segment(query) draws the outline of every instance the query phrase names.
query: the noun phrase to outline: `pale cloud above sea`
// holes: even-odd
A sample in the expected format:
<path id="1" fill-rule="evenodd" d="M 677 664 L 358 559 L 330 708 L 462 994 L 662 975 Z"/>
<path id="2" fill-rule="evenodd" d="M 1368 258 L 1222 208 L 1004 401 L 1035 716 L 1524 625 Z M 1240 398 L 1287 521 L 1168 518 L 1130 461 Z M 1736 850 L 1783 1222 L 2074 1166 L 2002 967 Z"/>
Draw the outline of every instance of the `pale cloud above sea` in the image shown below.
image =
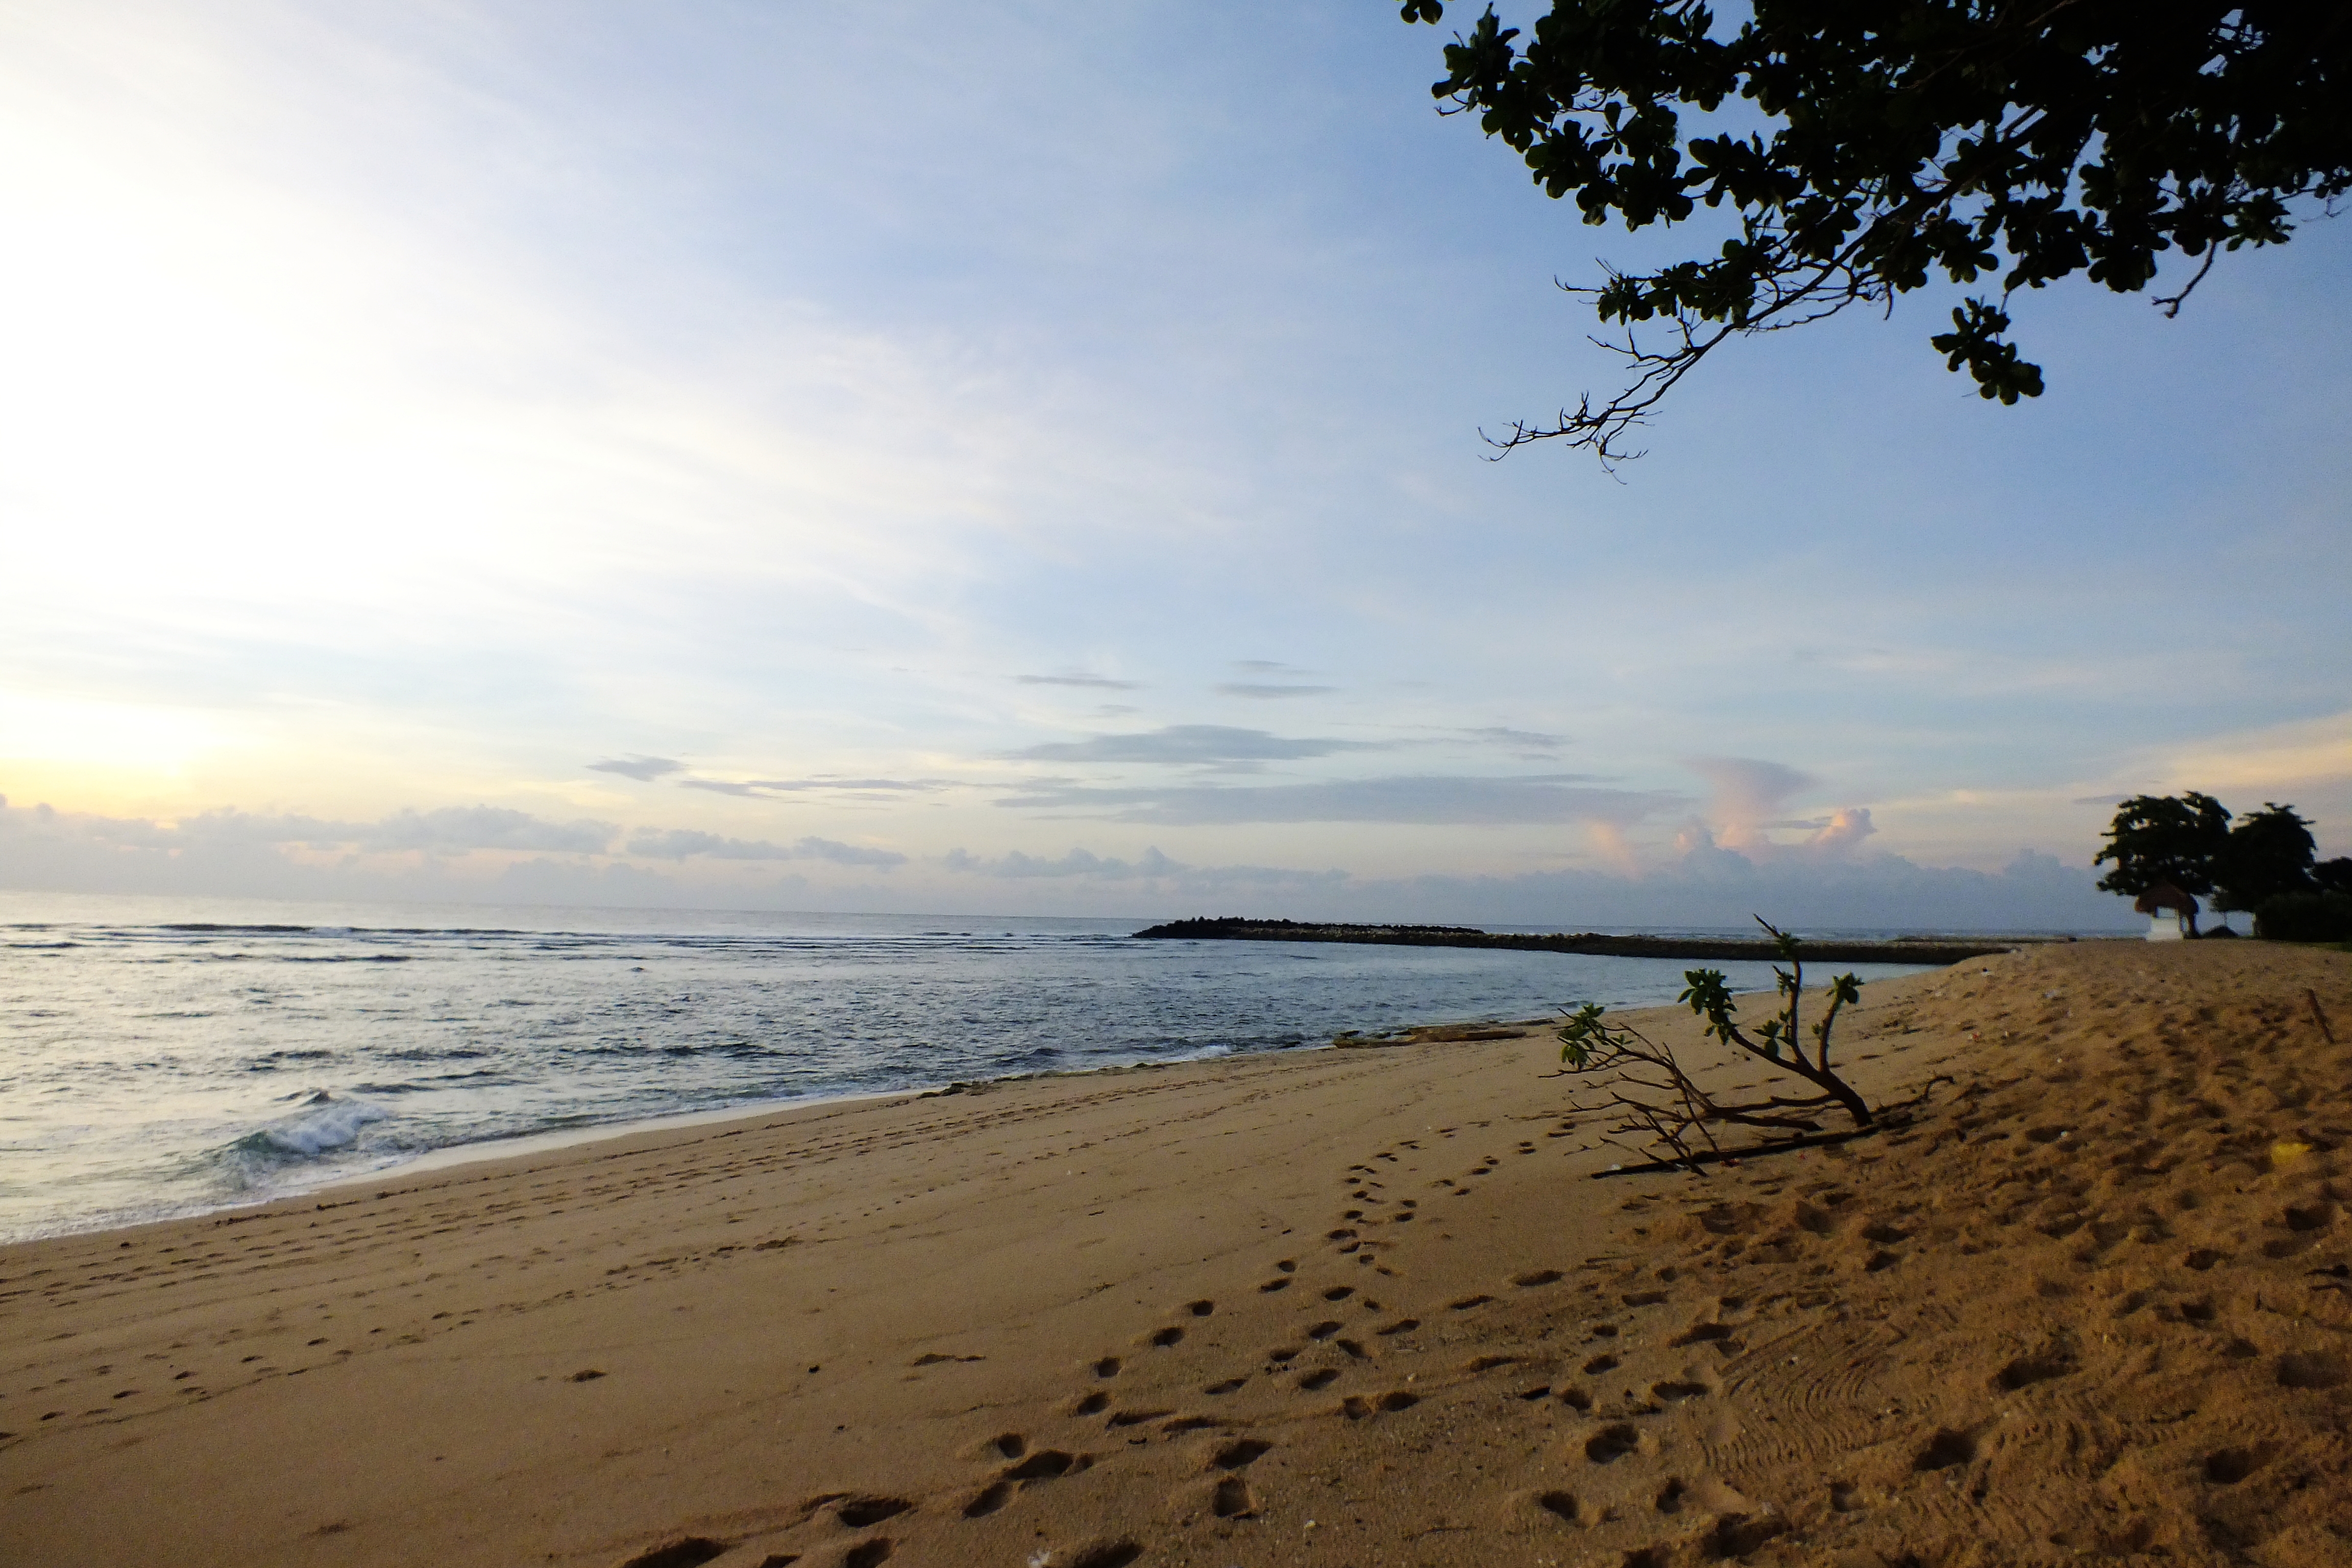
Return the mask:
<path id="1" fill-rule="evenodd" d="M 1099 816 L 1114 821 L 1179 826 L 1281 823 L 1361 823 L 1434 825 L 1633 824 L 1688 804 L 1686 798 L 1665 792 L 1641 792 L 1591 785 L 1576 773 L 1515 777 L 1403 775 L 1264 785 L 1203 784 L 1112 787 L 1072 784 L 1019 791 L 997 801 L 1000 806 L 1066 816 Z"/>
<path id="2" fill-rule="evenodd" d="M 1580 868 L 1382 878 L 1330 867 L 1185 862 L 1150 846 L 1132 855 L 1104 855 L 1079 844 L 1053 854 L 950 852 L 929 860 L 824 839 L 779 844 L 712 838 L 686 830 L 642 835 L 616 854 L 513 852 L 516 834 L 500 834 L 501 848 L 436 853 L 302 855 L 300 840 L 268 841 L 268 832 L 319 833 L 320 824 L 246 818 L 236 832 L 202 831 L 0 805 L 0 887 L 39 890 L 352 900 L 424 900 L 494 906 L 551 901 L 653 908 L 809 909 L 812 897 L 845 911 L 898 912 L 912 895 L 938 912 L 1087 913 L 1148 919 L 1260 908 L 1270 899 L 1298 918 L 1581 926 L 1738 924 L 1758 908 L 1795 924 L 1900 928 L 1917 907 L 1937 908 L 1946 930 L 2137 929 L 2125 901 L 2095 891 L 2090 870 L 2028 851 L 1995 872 L 1920 866 L 1901 857 L 1785 854 L 1759 859 L 1710 844 L 1697 845 L 1637 876 Z"/>
<path id="3" fill-rule="evenodd" d="M 1212 689 L 1219 695 L 1260 700 L 1304 698 L 1328 695 L 1341 689 L 1328 685 L 1255 682 L 1223 682 Z"/>
<path id="4" fill-rule="evenodd" d="M 1181 724 L 1137 733 L 1096 735 L 1082 741 L 1039 743 L 1007 754 L 1014 760 L 1075 763 L 1198 765 L 1301 760 L 1388 749 L 1391 742 L 1328 738 L 1282 737 L 1265 731 L 1213 724 Z"/>
<path id="5" fill-rule="evenodd" d="M 647 782 L 685 770 L 686 764 L 674 759 L 639 755 L 627 758 L 604 760 L 586 764 L 591 771 L 610 773 L 644 782 Z"/>

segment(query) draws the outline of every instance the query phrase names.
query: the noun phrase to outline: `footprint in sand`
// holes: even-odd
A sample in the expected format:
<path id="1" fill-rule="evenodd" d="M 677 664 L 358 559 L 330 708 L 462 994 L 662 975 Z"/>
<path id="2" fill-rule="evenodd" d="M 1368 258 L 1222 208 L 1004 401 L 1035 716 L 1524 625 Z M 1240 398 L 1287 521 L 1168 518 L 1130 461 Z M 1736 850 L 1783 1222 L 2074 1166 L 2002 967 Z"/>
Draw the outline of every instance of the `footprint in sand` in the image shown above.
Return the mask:
<path id="1" fill-rule="evenodd" d="M 727 1543 L 698 1536 L 688 1536 L 664 1544 L 628 1559 L 621 1568 L 695 1568 L 723 1554 L 730 1549 Z"/>
<path id="2" fill-rule="evenodd" d="M 1248 1518 L 1256 1511 L 1256 1500 L 1246 1481 L 1238 1476 L 1230 1476 L 1216 1483 L 1212 1497 L 1212 1510 L 1217 1517 L 1224 1519 Z"/>
<path id="3" fill-rule="evenodd" d="M 1149 1337 L 1149 1344 L 1154 1348 L 1171 1348 L 1184 1338 L 1184 1330 L 1180 1327 L 1169 1326 L 1157 1331 Z"/>
<path id="4" fill-rule="evenodd" d="M 1211 1465 L 1217 1469 L 1235 1471 L 1247 1468 L 1272 1448 L 1273 1443 L 1255 1438 L 1240 1438 L 1221 1447 L 1212 1456 Z"/>
<path id="5" fill-rule="evenodd" d="M 1700 1322 L 1693 1325 L 1683 1333 L 1668 1342 L 1670 1347 L 1678 1348 L 1697 1343 L 1710 1343 L 1725 1357 L 1737 1356 L 1744 1347 L 1733 1338 L 1731 1327 L 1717 1322 Z"/>
<path id="6" fill-rule="evenodd" d="M 1213 1300 L 1204 1299 L 1192 1301 L 1187 1305 L 1187 1310 L 1195 1317 L 1206 1317 L 1212 1315 L 1216 1309 Z"/>
<path id="7" fill-rule="evenodd" d="M 1587 1440 L 1584 1448 L 1588 1459 L 1594 1464 L 1606 1465 L 1637 1451 L 1641 1444 L 1641 1436 L 1637 1429 L 1629 1424 L 1616 1423 L 1603 1427 Z"/>
<path id="8" fill-rule="evenodd" d="M 1104 1357 L 1092 1364 L 1092 1370 L 1097 1378 L 1108 1379 L 1117 1376 L 1121 1370 L 1122 1363 L 1118 1357 Z"/>
<path id="9" fill-rule="evenodd" d="M 1378 1413 L 1395 1413 L 1409 1409 L 1419 1403 L 1419 1395 L 1398 1389 L 1370 1399 L 1359 1396 L 1349 1396 L 1342 1402 L 1341 1413 L 1349 1420 L 1360 1420 Z"/>
<path id="10" fill-rule="evenodd" d="M 1059 1479 L 1086 1469 L 1093 1462 L 1088 1456 L 1055 1449 L 1041 1449 L 1003 1471 L 1000 1479 L 1008 1481 L 1026 1482 Z"/>
<path id="11" fill-rule="evenodd" d="M 1117 1412 L 1110 1416 L 1108 1426 L 1113 1428 L 1126 1427 L 1160 1420 L 1172 1415 L 1172 1410 L 1163 1408 Z"/>

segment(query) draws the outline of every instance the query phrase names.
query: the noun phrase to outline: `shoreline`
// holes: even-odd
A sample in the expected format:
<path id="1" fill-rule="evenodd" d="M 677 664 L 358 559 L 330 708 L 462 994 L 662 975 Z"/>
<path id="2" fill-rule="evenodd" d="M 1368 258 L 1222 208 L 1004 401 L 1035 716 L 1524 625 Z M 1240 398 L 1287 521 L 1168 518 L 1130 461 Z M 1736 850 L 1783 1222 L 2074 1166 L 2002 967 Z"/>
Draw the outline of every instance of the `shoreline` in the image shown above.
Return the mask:
<path id="1" fill-rule="evenodd" d="M 1870 985 L 1838 1033 L 1853 1080 L 1881 1104 L 1947 1078 L 1913 1120 L 1874 1139 L 1745 1160 L 1737 1170 L 1580 1178 L 1622 1158 L 1570 1103 L 1549 1033 L 1102 1069 L 646 1130 L 210 1217 L 0 1247 L 0 1527 L 28 1562 L 587 1568 L 1012 1563 L 1335 1568 L 1407 1554 L 1441 1568 L 1495 1563 L 2050 1562 L 2168 1553 L 2175 1563 L 2334 1563 L 2352 1530 L 2352 1226 L 2342 1216 L 2352 1058 L 2304 1016 L 2352 1018 L 2352 961 L 2262 943 L 2058 945 Z M 1671 1007 L 1619 1016 L 1696 1053 L 1697 1019 Z"/>
<path id="2" fill-rule="evenodd" d="M 1008 1084 L 1150 1070 L 1393 1042 L 1381 1036 L 1355 1037 L 1352 1030 L 1332 1039 L 1241 1053 L 1223 1048 L 1192 1056 L 1010 1073 L 990 1078 L 751 1101 L 700 1110 L 683 1110 L 438 1146 L 362 1172 L 335 1176 L 268 1194 L 135 1218 L 104 1216 L 94 1223 L 0 1237 L 0 1249 L 73 1237 L 104 1236 L 161 1225 L 185 1223 L 381 1184 L 387 1179 L 457 1169 L 475 1163 L 527 1158 L 675 1131 L 761 1121 L 791 1113 L 850 1104 L 924 1099 L 977 1091 Z M 1475 1026 L 1406 1026 L 1405 1034 Z"/>
<path id="3" fill-rule="evenodd" d="M 527 1158 L 603 1142 L 772 1116 L 837 1104 L 922 1098 L 1034 1079 L 1066 1079 L 1332 1049 L 1357 1049 L 1508 1037 L 1553 1027 L 1555 1019 L 1505 1021 L 1482 1020 L 1400 1025 L 1376 1031 L 1342 1030 L 1329 1039 L 1243 1052 L 1214 1047 L 1197 1055 L 1009 1073 L 989 1078 L 752 1101 L 715 1109 L 677 1111 L 440 1146 L 360 1172 L 328 1176 L 315 1184 L 294 1184 L 262 1196 L 242 1197 L 134 1216 L 112 1214 L 12 1237 L 0 1236 L 0 1248 L 53 1239 L 106 1235 L 257 1209 L 478 1163 Z M 1760 989 L 1734 994 L 1745 997 L 1774 994 Z"/>
<path id="4" fill-rule="evenodd" d="M 788 942 L 778 962 L 824 984 L 785 988 L 782 1013 L 761 1012 L 763 949 L 647 948 L 631 940 L 605 952 L 619 967 L 511 969 L 500 952 L 454 952 L 431 974 L 451 998 L 422 1011 L 398 1005 L 372 1018 L 390 977 L 428 974 L 347 960 L 436 956 L 404 942 L 376 948 L 283 936 L 159 950 L 87 941 L 68 956 L 35 955 L 50 986 L 89 999 L 89 1024 L 55 1009 L 28 1015 L 10 1060 L 25 1090 L 0 1194 L 0 1234 L 14 1239 L 106 1229 L 252 1204 L 450 1157 L 450 1149 L 632 1127 L 663 1116 L 764 1110 L 772 1100 L 918 1090 L 961 1078 L 1320 1043 L 1349 1028 L 1390 1031 L 1403 1022 L 1536 1016 L 1567 991 L 1631 1002 L 1671 996 L 1682 964 L 1524 953 L 1403 953 L 1381 948 L 1177 952 L 1165 943 L 1029 941 L 1009 960 L 988 941 L 910 958 L 890 943 L 844 969 Z M 322 986 L 299 1028 L 244 1020 L 246 976 L 273 994 Z M 211 910 L 173 912 L 165 926 L 316 931 L 321 917 L 246 910 L 235 922 Z M 869 975 L 892 978 L 878 1013 L 833 1018 L 833 981 Z M 975 982 L 988 1005 L 941 1033 L 934 1003 Z M 567 998 L 592 972 L 611 988 L 572 1013 Z M 670 1005 L 668 991 L 691 985 L 703 1011 Z M 1145 988 L 1126 1003 L 1112 974 Z M 252 963 L 239 969 L 212 961 L 229 951 Z M 422 930 L 425 916 L 378 921 Z"/>

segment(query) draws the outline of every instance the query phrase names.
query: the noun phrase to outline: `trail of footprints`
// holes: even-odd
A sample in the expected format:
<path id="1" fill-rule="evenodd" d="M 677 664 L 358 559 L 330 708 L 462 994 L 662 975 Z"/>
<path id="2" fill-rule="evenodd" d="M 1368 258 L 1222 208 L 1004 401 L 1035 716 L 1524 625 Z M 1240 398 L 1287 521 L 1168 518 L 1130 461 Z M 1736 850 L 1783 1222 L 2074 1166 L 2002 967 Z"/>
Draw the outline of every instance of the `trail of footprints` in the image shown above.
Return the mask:
<path id="1" fill-rule="evenodd" d="M 1087 1360 L 1055 1411 L 1064 1421 L 1087 1424 L 1093 1436 L 1040 1447 L 1024 1432 L 999 1433 L 969 1456 L 980 1471 L 962 1491 L 931 1499 L 825 1494 L 801 1506 L 799 1521 L 863 1534 L 846 1545 L 739 1558 L 744 1568 L 873 1568 L 892 1559 L 899 1543 L 888 1535 L 861 1533 L 916 1513 L 971 1522 L 1018 1512 L 1026 1493 L 1097 1471 L 1112 1474 L 1127 1448 L 1183 1444 L 1171 1510 L 1182 1521 L 1240 1531 L 1258 1525 L 1276 1495 L 1259 1461 L 1279 1451 L 1281 1430 L 1305 1420 L 1380 1421 L 1438 1401 L 1433 1420 L 1441 1433 L 1458 1395 L 1551 1405 L 1593 1425 L 1574 1446 L 1580 1463 L 1596 1468 L 1658 1456 L 1660 1444 L 1639 1422 L 1717 1392 L 1720 1376 L 1698 1368 L 1628 1389 L 1613 1405 L 1571 1374 L 1498 1391 L 1486 1375 L 1538 1360 L 1575 1366 L 1582 1378 L 1597 1380 L 1621 1369 L 1618 1322 L 1583 1322 L 1585 1348 L 1571 1357 L 1482 1354 L 1448 1372 L 1428 1366 L 1433 1345 L 1420 1339 L 1504 1299 L 1480 1291 L 1404 1313 L 1381 1297 L 1403 1294 L 1402 1279 L 1381 1258 L 1395 1245 L 1363 1234 L 1374 1226 L 1415 1223 L 1419 1200 L 1387 1197 L 1385 1179 L 1400 1175 L 1400 1153 L 1386 1150 L 1347 1170 L 1343 1220 L 1322 1234 L 1324 1268 L 1364 1274 L 1318 1282 L 1296 1257 L 1277 1259 L 1247 1302 L 1224 1313 L 1248 1317 L 1250 1331 L 1276 1313 L 1283 1340 L 1241 1365 L 1213 1366 L 1194 1389 L 1200 1405 L 1165 1394 L 1129 1403 L 1118 1392 L 1152 1356 L 1192 1343 L 1187 1331 L 1214 1328 L 1220 1302 L 1194 1299 L 1135 1337 L 1130 1349 Z M 1705 1510 L 1730 1521 L 1717 1546 L 1734 1548 L 1743 1500 L 1716 1481 L 1665 1475 L 1655 1485 L 1654 1515 Z M 1583 1530 L 1626 1521 L 1624 1505 L 1552 1489 L 1527 1500 L 1541 1519 Z M 1052 1568 L 1121 1568 L 1147 1558 L 1151 1543 L 1123 1534 L 1038 1554 Z M 735 1551 L 730 1542 L 688 1536 L 628 1559 L 620 1568 L 690 1568 Z M 1711 1318 L 1664 1341 L 1675 1352 L 1697 1346 L 1727 1362 L 1745 1350 L 1728 1324 Z M 1512 1276 L 1507 1288 L 1517 1293 L 1566 1283 L 1562 1270 L 1544 1268 Z M 1433 1186 L 1463 1194 L 1502 1163 L 1492 1153 L 1458 1181 L 1441 1177 Z M 1631 1312 L 1668 1304 L 1667 1290 L 1621 1290 L 1612 1299 Z M 1425 1370 L 1397 1378 L 1382 1369 L 1384 1352 L 1405 1356 Z M 1624 1552 L 1625 1568 L 1666 1561 L 1638 1546 Z M 1229 1335 L 1205 1349 L 1210 1360 L 1239 1353 Z M 1254 1389 L 1264 1396 L 1254 1408 L 1235 1397 Z"/>

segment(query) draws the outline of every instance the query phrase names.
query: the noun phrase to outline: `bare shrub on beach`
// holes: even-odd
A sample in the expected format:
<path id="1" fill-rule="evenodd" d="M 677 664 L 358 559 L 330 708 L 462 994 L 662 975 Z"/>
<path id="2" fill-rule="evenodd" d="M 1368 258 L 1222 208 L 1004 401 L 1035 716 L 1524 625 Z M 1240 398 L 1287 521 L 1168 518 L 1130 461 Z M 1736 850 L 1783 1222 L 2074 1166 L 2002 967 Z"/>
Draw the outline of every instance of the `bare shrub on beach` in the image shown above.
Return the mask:
<path id="1" fill-rule="evenodd" d="M 1860 1094 L 1838 1076 L 1832 1064 L 1832 1035 L 1841 1008 L 1858 1000 L 1860 982 L 1851 972 L 1832 979 L 1826 1013 L 1808 1032 L 1801 1026 L 1803 975 L 1799 942 L 1757 916 L 1789 967 L 1774 966 L 1782 1005 L 1778 1016 L 1761 1024 L 1751 1039 L 1736 1019 L 1737 1007 L 1720 970 L 1689 970 L 1679 999 L 1708 1021 L 1705 1034 L 1761 1062 L 1777 1074 L 1794 1077 L 1815 1091 L 1732 1101 L 1718 1099 L 1692 1078 L 1670 1047 L 1606 1019 L 1603 1006 L 1587 1002 L 1570 1015 L 1558 1031 L 1566 1076 L 1596 1080 L 1608 1096 L 1591 1104 L 1571 1100 L 1573 1110 L 1614 1115 L 1609 1134 L 1647 1136 L 1646 1154 L 1698 1168 L 1703 1142 L 1709 1157 L 1723 1154 L 1717 1129 L 1743 1126 L 1794 1135 L 1820 1132 L 1817 1112 L 1842 1110 L 1858 1131 L 1874 1127 L 1874 1112 Z"/>

